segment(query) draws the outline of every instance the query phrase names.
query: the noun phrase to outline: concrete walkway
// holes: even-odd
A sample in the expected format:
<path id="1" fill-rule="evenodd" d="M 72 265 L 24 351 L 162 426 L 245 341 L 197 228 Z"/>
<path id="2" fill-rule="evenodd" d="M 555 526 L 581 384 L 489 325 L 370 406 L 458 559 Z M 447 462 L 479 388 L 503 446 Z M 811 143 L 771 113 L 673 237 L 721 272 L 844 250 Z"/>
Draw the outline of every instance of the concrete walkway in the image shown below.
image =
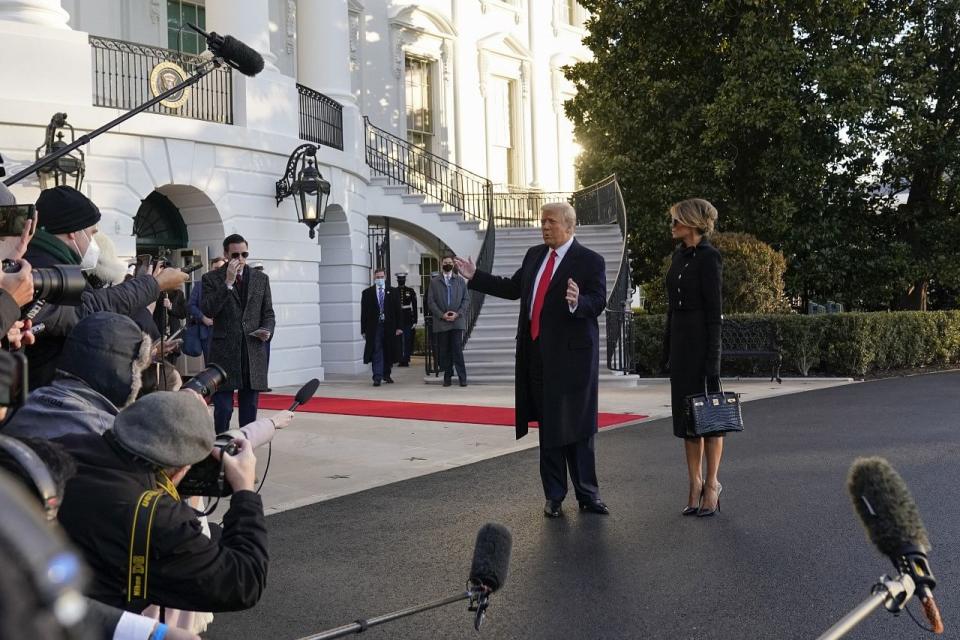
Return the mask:
<path id="1" fill-rule="evenodd" d="M 538 445 L 535 431 L 518 442 L 511 427 L 308 413 L 298 413 L 292 424 L 275 436 L 269 472 L 261 492 L 267 515 L 530 448 Z M 333 378 L 321 384 L 316 397 L 328 397 L 513 407 L 514 386 L 479 385 L 443 387 L 424 384 L 422 362 L 408 368 L 394 368 L 394 384 L 373 388 L 369 378 Z M 650 420 L 670 415 L 668 380 L 648 379 L 635 388 L 600 388 L 600 412 L 644 414 Z M 724 380 L 725 389 L 741 392 L 744 402 L 851 383 L 850 379 L 785 379 L 782 386 L 762 379 L 738 380 Z M 267 449 L 257 451 L 261 477 L 267 458 Z M 275 393 L 295 394 L 297 388 L 274 389 Z M 274 413 L 262 410 L 261 417 Z"/>

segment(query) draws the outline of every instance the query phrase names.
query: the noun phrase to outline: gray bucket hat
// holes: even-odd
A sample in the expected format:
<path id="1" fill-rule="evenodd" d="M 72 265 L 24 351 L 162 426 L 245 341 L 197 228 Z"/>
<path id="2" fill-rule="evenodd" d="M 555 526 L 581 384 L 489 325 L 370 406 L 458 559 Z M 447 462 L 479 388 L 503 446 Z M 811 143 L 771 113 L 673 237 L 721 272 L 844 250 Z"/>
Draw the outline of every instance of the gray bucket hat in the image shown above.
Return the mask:
<path id="1" fill-rule="evenodd" d="M 162 468 L 173 468 L 198 463 L 210 454 L 214 444 L 215 436 L 214 422 L 205 404 L 192 393 L 159 391 L 145 396 L 120 412 L 114 421 L 113 432 L 118 443 L 131 453 Z"/>

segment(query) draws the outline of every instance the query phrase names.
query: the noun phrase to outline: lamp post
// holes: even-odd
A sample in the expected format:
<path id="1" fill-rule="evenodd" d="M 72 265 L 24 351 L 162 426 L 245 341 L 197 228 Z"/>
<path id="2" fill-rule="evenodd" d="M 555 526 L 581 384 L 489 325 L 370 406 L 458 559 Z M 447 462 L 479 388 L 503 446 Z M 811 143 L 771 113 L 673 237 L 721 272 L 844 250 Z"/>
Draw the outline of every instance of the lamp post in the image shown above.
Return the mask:
<path id="1" fill-rule="evenodd" d="M 315 238 L 315 227 L 324 220 L 331 189 L 330 183 L 324 179 L 315 165 L 317 147 L 312 144 L 304 144 L 294 150 L 289 158 L 284 176 L 276 184 L 276 198 L 278 207 L 287 196 L 292 196 L 299 221 L 309 227 L 309 238 Z"/>
<path id="2" fill-rule="evenodd" d="M 85 163 L 83 150 L 75 149 L 76 155 L 69 153 L 63 155 L 56 160 L 39 168 L 36 172 L 38 176 L 41 189 L 47 189 L 62 185 L 67 185 L 69 180 L 73 182 L 72 186 L 79 190 L 82 184 L 85 172 Z M 66 121 L 67 113 L 55 113 L 46 129 L 45 140 L 44 144 L 37 148 L 35 156 L 38 160 L 62 149 L 69 145 L 64 139 L 64 130 L 68 130 L 70 134 L 70 143 L 75 142 L 75 134 L 73 126 Z"/>

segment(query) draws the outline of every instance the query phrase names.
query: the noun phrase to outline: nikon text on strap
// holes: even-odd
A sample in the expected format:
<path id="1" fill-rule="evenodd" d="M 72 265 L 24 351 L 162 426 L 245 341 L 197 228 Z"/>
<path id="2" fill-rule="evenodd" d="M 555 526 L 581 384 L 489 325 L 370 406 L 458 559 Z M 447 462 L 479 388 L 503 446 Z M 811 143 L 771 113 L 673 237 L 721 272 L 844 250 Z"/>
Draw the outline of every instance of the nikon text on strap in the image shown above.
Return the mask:
<path id="1" fill-rule="evenodd" d="M 144 492 L 140 497 L 137 503 L 132 526 L 129 555 L 128 569 L 127 602 L 142 602 L 146 607 L 150 538 L 153 520 L 160 497 L 166 492 L 158 489 Z"/>

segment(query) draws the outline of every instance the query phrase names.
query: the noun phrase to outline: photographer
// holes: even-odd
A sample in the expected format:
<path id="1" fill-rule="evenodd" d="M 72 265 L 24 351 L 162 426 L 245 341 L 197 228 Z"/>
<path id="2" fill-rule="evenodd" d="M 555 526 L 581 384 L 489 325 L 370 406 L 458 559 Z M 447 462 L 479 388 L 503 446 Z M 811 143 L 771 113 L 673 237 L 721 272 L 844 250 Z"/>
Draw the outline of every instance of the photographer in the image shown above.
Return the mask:
<path id="1" fill-rule="evenodd" d="M 120 409 L 133 403 L 140 392 L 144 372 L 151 364 L 152 340 L 129 318 L 110 312 L 96 312 L 81 319 L 66 338 L 55 375 L 51 384 L 32 391 L 26 402 L 0 431 L 6 435 L 28 437 L 57 438 L 68 434 L 87 433 L 101 434 L 110 429 Z"/>
<path id="2" fill-rule="evenodd" d="M 30 362 L 30 388 L 35 389 L 49 383 L 53 379 L 57 359 L 62 349 L 66 337 L 80 318 L 97 311 L 110 311 L 128 316 L 137 313 L 159 297 L 160 292 L 180 288 L 188 276 L 178 269 L 163 269 L 151 275 L 142 275 L 112 287 L 96 289 L 88 285 L 81 298 L 80 306 L 74 307 L 48 303 L 41 310 L 33 322 L 45 324 L 45 330 L 39 335 L 36 343 L 25 350 Z M 97 207 L 78 190 L 62 185 L 41 192 L 36 204 L 39 228 L 29 245 L 25 257 L 34 268 L 65 264 L 78 265 L 86 272 L 95 268 L 98 262 L 99 246 L 93 240 L 101 216 Z"/>
<path id="3" fill-rule="evenodd" d="M 27 262 L 22 260 L 20 270 L 15 273 L 0 272 L 0 326 L 3 334 L 11 329 L 20 316 L 20 308 L 30 302 L 33 298 L 33 281 L 31 273 L 33 267 Z M 30 223 L 20 238 L 3 238 L 0 242 L 0 259 L 19 260 L 23 257 L 27 244 L 33 235 L 33 223 Z M 16 199 L 6 186 L 0 181 L 0 206 L 16 205 Z"/>
<path id="4" fill-rule="evenodd" d="M 51 535 L 56 535 L 57 526 L 55 520 L 57 504 L 67 482 L 75 473 L 76 467 L 72 458 L 60 444 L 40 439 L 4 439 L 0 436 L 0 468 L 7 472 L 27 490 L 29 496 L 37 501 L 35 512 L 39 515 L 46 515 Z M 152 618 L 148 618 L 88 599 L 86 603 L 86 615 L 78 626 L 87 631 L 89 637 L 105 640 L 150 640 L 162 632 L 166 640 L 193 640 L 199 637 L 188 631 L 165 625 Z M 0 603 L 0 609 L 4 609 L 5 603 Z M 0 637 L 9 637 L 1 632 Z M 50 495 L 51 489 L 55 495 Z"/>
<path id="5" fill-rule="evenodd" d="M 254 607 L 264 590 L 268 560 L 265 521 L 260 497 L 253 492 L 256 460 L 249 442 L 239 439 L 237 454 L 221 456 L 226 478 L 234 492 L 221 529 L 213 524 L 210 539 L 203 534 L 195 512 L 181 500 L 176 488 L 191 466 L 209 456 L 214 443 L 213 422 L 205 404 L 192 393 L 158 392 L 144 397 L 120 412 L 112 429 L 102 436 L 70 435 L 59 440 L 77 460 L 78 473 L 69 483 L 58 518 L 95 573 L 90 595 L 107 604 L 139 612 L 149 604 L 192 611 L 228 611 Z M 133 526 L 143 500 L 155 508 L 152 517 L 137 518 L 138 522 L 149 523 L 149 537 Z M 131 559 L 150 558 L 146 567 Z M 132 543 L 139 552 L 131 554 Z M 136 587 L 128 593 L 128 583 Z"/>

